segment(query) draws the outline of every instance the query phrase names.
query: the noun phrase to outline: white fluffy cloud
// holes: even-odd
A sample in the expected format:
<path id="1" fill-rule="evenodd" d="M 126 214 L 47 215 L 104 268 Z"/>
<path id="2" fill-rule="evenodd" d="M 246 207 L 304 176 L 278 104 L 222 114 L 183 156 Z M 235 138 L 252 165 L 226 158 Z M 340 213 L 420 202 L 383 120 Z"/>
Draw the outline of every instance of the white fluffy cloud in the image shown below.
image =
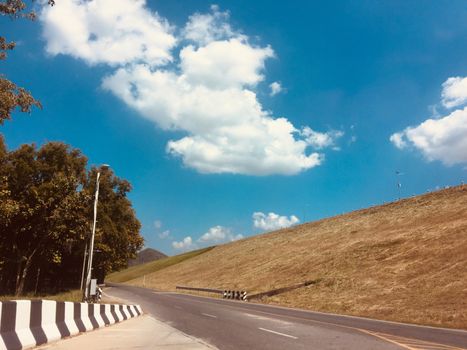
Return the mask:
<path id="1" fill-rule="evenodd" d="M 390 140 L 397 148 L 401 149 L 412 147 L 421 152 L 428 161 L 438 160 L 447 165 L 462 164 L 467 163 L 467 107 L 455 110 L 444 116 L 436 115 L 436 118 L 431 118 L 426 120 L 417 126 L 408 127 L 404 130 L 391 135 Z M 451 77 L 442 84 L 442 88 L 441 101 L 444 106 L 449 109 L 460 106 L 467 103 L 467 77 Z"/>
<path id="2" fill-rule="evenodd" d="M 211 13 L 205 14 L 196 13 L 189 17 L 189 19 L 183 30 L 182 34 L 184 38 L 192 41 L 198 44 L 204 45 L 213 41 L 240 35 L 239 33 L 235 33 L 228 22 L 229 18 L 229 13 L 220 11 L 218 5 L 211 5 Z"/>
<path id="3" fill-rule="evenodd" d="M 263 230 L 267 230 L 267 231 L 280 229 L 289 227 L 299 223 L 301 221 L 294 214 L 289 217 L 285 216 L 281 216 L 272 212 L 268 213 L 267 215 L 261 212 L 256 212 L 252 215 L 254 228 L 258 228 Z"/>
<path id="4" fill-rule="evenodd" d="M 333 146 L 335 146 L 336 140 L 343 136 L 344 134 L 342 131 L 332 130 L 326 133 L 318 132 L 308 127 L 304 127 L 301 134 L 305 137 L 307 144 L 318 150 L 321 149 Z"/>
<path id="5" fill-rule="evenodd" d="M 105 63 L 111 65 L 118 65 L 140 61 L 153 65 L 159 65 L 164 64 L 172 60 L 170 51 L 176 43 L 176 39 L 172 33 L 172 29 L 166 20 L 162 19 L 157 13 L 152 12 L 147 9 L 145 0 L 90 0 L 61 0 L 55 7 L 45 6 L 40 16 L 43 26 L 43 35 L 46 40 L 46 50 L 50 55 L 65 54 L 84 60 L 90 64 Z"/>
<path id="6" fill-rule="evenodd" d="M 467 106 L 463 109 L 459 109 L 444 117 L 439 119 L 429 119 L 415 127 L 407 127 L 404 131 L 391 135 L 391 141 L 399 148 L 404 148 L 410 145 L 421 151 L 424 156 L 430 161 L 437 160 L 441 161 L 447 165 L 452 165 L 458 163 L 467 163 Z"/>
<path id="7" fill-rule="evenodd" d="M 244 238 L 241 234 L 234 235 L 229 228 L 224 227 L 219 225 L 209 229 L 209 230 L 200 237 L 198 241 L 206 243 L 207 242 L 219 243 L 222 242 L 230 242 Z"/>
<path id="8" fill-rule="evenodd" d="M 274 96 L 283 91 L 283 89 L 280 83 L 278 82 L 274 82 L 269 85 L 270 89 L 270 96 Z"/>
<path id="9" fill-rule="evenodd" d="M 398 132 L 396 133 L 395 133 L 390 136 L 390 140 L 397 148 L 402 149 L 406 147 L 407 146 L 407 142 L 405 140 L 405 132 Z"/>
<path id="10" fill-rule="evenodd" d="M 443 105 L 447 108 L 451 108 L 459 106 L 467 103 L 467 77 L 449 77 L 442 85 L 442 101 Z"/>
<path id="11" fill-rule="evenodd" d="M 261 73 L 264 68 L 264 63 L 267 58 L 273 57 L 273 50 L 269 47 L 253 47 L 246 41 L 239 38 L 232 38 L 228 40 L 220 40 L 211 42 L 204 46 L 198 48 L 190 45 L 183 48 L 180 53 L 180 64 L 183 74 L 183 78 L 192 86 L 201 86 L 220 91 L 233 88 L 241 88 L 248 85 L 253 86 L 264 79 Z"/>
<path id="12" fill-rule="evenodd" d="M 320 150 L 333 145 L 338 134 L 319 133 L 308 127 L 297 129 L 287 118 L 274 116 L 270 111 L 265 110 L 259 101 L 255 90 L 264 79 L 265 61 L 275 55 L 269 46 L 253 45 L 247 36 L 233 30 L 228 22 L 229 14 L 213 6 L 209 14 L 192 14 L 178 38 L 174 36 L 175 31 L 164 18 L 146 8 L 144 0 L 121 0 L 116 3 L 110 0 L 63 0 L 53 7 L 47 7 L 41 15 L 48 52 L 53 55 L 65 54 L 82 59 L 90 64 L 105 63 L 111 66 L 118 66 L 114 72 L 103 79 L 102 87 L 111 92 L 129 106 L 164 130 L 184 132 L 184 137 L 167 142 L 167 153 L 182 160 L 184 165 L 203 173 L 230 173 L 252 175 L 268 175 L 275 174 L 292 175 L 319 165 L 324 161 L 324 154 L 310 149 Z M 277 92 L 280 86 L 277 82 L 272 89 Z"/>
<path id="13" fill-rule="evenodd" d="M 186 236 L 182 241 L 176 241 L 172 242 L 172 247 L 177 250 L 186 251 L 197 248 L 196 247 L 196 246 L 193 242 L 192 238 L 190 236 Z"/>

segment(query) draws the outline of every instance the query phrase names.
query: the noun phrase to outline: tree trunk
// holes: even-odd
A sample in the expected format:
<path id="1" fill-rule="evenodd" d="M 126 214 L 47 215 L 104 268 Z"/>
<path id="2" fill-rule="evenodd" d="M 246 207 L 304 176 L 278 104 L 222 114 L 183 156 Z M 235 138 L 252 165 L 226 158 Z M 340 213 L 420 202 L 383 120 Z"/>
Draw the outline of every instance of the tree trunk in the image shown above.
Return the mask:
<path id="1" fill-rule="evenodd" d="M 16 275 L 15 290 L 15 295 L 19 295 L 17 294 L 18 286 L 19 286 L 22 273 L 23 260 L 22 259 L 18 262 Z"/>
<path id="2" fill-rule="evenodd" d="M 24 286 L 27 274 L 32 261 L 32 254 L 30 257 L 25 260 L 24 265 L 21 272 L 21 266 L 22 264 L 20 262 L 20 266 L 18 270 L 17 281 L 16 285 L 15 296 L 19 296 L 19 295 L 23 294 Z"/>
<path id="3" fill-rule="evenodd" d="M 34 294 L 36 297 L 38 288 L 40 273 L 40 268 L 38 268 L 36 277 L 36 281 L 35 285 Z"/>

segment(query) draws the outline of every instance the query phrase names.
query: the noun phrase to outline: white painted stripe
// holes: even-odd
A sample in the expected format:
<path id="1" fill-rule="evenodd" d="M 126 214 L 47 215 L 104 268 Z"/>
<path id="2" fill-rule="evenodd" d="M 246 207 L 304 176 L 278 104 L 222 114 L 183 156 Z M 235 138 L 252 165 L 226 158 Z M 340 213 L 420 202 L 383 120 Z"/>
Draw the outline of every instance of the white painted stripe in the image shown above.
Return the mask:
<path id="1" fill-rule="evenodd" d="M 56 340 L 61 339 L 61 335 L 58 329 L 56 322 L 56 308 L 57 304 L 56 301 L 46 300 L 42 300 L 42 309 L 41 326 L 47 338 L 48 342 Z"/>
<path id="2" fill-rule="evenodd" d="M 267 332 L 275 334 L 286 337 L 294 339 L 298 339 L 297 337 L 290 335 L 282 333 L 267 329 L 259 327 L 259 329 Z"/>
<path id="3" fill-rule="evenodd" d="M 37 345 L 35 339 L 29 327 L 30 322 L 31 308 L 31 301 L 23 300 L 16 300 L 16 311 L 15 330 L 20 342 L 24 348 L 33 346 Z"/>
<path id="4" fill-rule="evenodd" d="M 105 313 L 111 325 L 112 324 L 113 324 L 117 322 L 117 321 L 114 317 L 111 312 L 111 305 L 109 304 L 105 304 Z"/>
<path id="5" fill-rule="evenodd" d="M 123 312 L 125 316 L 126 314 L 127 319 L 130 319 L 131 318 L 131 314 L 128 311 L 128 305 L 123 305 Z"/>
<path id="6" fill-rule="evenodd" d="M 106 326 L 105 325 L 105 323 L 101 316 L 100 311 L 100 304 L 94 304 L 94 316 L 99 326 L 100 327 Z"/>
<path id="7" fill-rule="evenodd" d="M 217 316 L 205 313 L 201 313 L 202 315 L 213 318 L 217 318 Z"/>
<path id="8" fill-rule="evenodd" d="M 139 309 L 140 314 L 143 314 L 143 311 L 141 306 L 139 305 L 137 305 L 138 311 Z"/>
<path id="9" fill-rule="evenodd" d="M 117 316 L 118 320 L 116 321 L 119 322 L 123 320 L 124 320 L 123 316 L 119 309 L 119 306 L 121 305 L 116 304 L 115 307 L 115 312 Z"/>
<path id="10" fill-rule="evenodd" d="M 136 316 L 133 317 L 138 317 L 139 313 L 138 312 L 138 308 L 137 310 L 136 305 L 131 305 L 131 311 L 134 313 L 132 314 Z"/>
<path id="11" fill-rule="evenodd" d="M 70 335 L 75 335 L 79 333 L 79 330 L 74 319 L 74 303 L 72 302 L 65 302 L 65 323 L 70 333 Z"/>
<path id="12" fill-rule="evenodd" d="M 81 319 L 86 329 L 86 331 L 93 330 L 93 327 L 89 317 L 88 310 L 88 304 L 86 303 L 80 303 L 81 309 Z"/>
<path id="13" fill-rule="evenodd" d="M 138 315 L 137 314 L 133 305 L 129 305 L 128 310 L 128 311 L 130 315 L 130 317 L 134 317 Z"/>

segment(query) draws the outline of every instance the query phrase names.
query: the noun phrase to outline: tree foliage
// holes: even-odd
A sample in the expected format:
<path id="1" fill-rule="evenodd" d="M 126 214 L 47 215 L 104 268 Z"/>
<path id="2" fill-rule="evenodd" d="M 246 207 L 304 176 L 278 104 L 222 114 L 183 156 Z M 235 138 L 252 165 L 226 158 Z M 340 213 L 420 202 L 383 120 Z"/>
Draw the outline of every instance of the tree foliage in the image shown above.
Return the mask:
<path id="1" fill-rule="evenodd" d="M 21 294 L 26 291 L 52 291 L 65 288 L 76 288 L 80 282 L 83 254 L 90 235 L 90 229 L 93 217 L 92 207 L 97 169 L 86 170 L 87 158 L 78 150 L 72 149 L 66 144 L 55 142 L 48 143 L 39 148 L 34 145 L 23 145 L 16 150 L 9 152 L 0 137 L 0 290 L 4 293 Z M 128 259 L 133 258 L 138 250 L 142 247 L 143 239 L 139 234 L 140 224 L 126 195 L 131 189 L 129 182 L 115 176 L 111 170 L 102 170 L 95 246 L 97 252 L 93 263 L 94 273 L 101 276 L 126 266 Z"/>
<path id="2" fill-rule="evenodd" d="M 30 92 L 7 79 L 4 75 L 0 73 L 0 126 L 7 120 L 11 119 L 12 112 L 17 108 L 22 112 L 30 112 L 33 107 L 42 108 L 40 102 L 33 97 Z M 27 6 L 25 2 L 21 0 L 5 0 L 0 2 L 0 15 L 3 17 L 7 17 L 11 20 L 19 18 L 26 18 L 32 20 L 36 18 L 35 12 L 27 10 Z M 0 60 L 5 60 L 7 57 L 7 52 L 15 48 L 15 42 L 9 42 L 4 36 L 0 35 Z M 48 4 L 52 6 L 55 4 L 54 0 L 49 0 Z"/>

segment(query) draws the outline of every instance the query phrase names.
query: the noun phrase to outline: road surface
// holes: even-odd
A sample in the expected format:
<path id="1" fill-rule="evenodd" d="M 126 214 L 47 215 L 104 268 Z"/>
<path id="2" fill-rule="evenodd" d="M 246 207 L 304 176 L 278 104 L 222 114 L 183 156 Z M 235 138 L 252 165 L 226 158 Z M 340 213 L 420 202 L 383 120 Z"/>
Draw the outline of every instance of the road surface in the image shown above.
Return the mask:
<path id="1" fill-rule="evenodd" d="M 105 293 L 111 296 L 124 299 L 142 305 L 143 311 L 185 333 L 199 339 L 220 349 L 251 350 L 297 350 L 301 349 L 326 350 L 344 349 L 349 350 L 442 350 L 467 349 L 467 331 L 427 327 L 330 314 L 229 300 L 211 298 L 168 292 L 159 292 L 148 289 L 118 284 L 108 283 Z"/>

